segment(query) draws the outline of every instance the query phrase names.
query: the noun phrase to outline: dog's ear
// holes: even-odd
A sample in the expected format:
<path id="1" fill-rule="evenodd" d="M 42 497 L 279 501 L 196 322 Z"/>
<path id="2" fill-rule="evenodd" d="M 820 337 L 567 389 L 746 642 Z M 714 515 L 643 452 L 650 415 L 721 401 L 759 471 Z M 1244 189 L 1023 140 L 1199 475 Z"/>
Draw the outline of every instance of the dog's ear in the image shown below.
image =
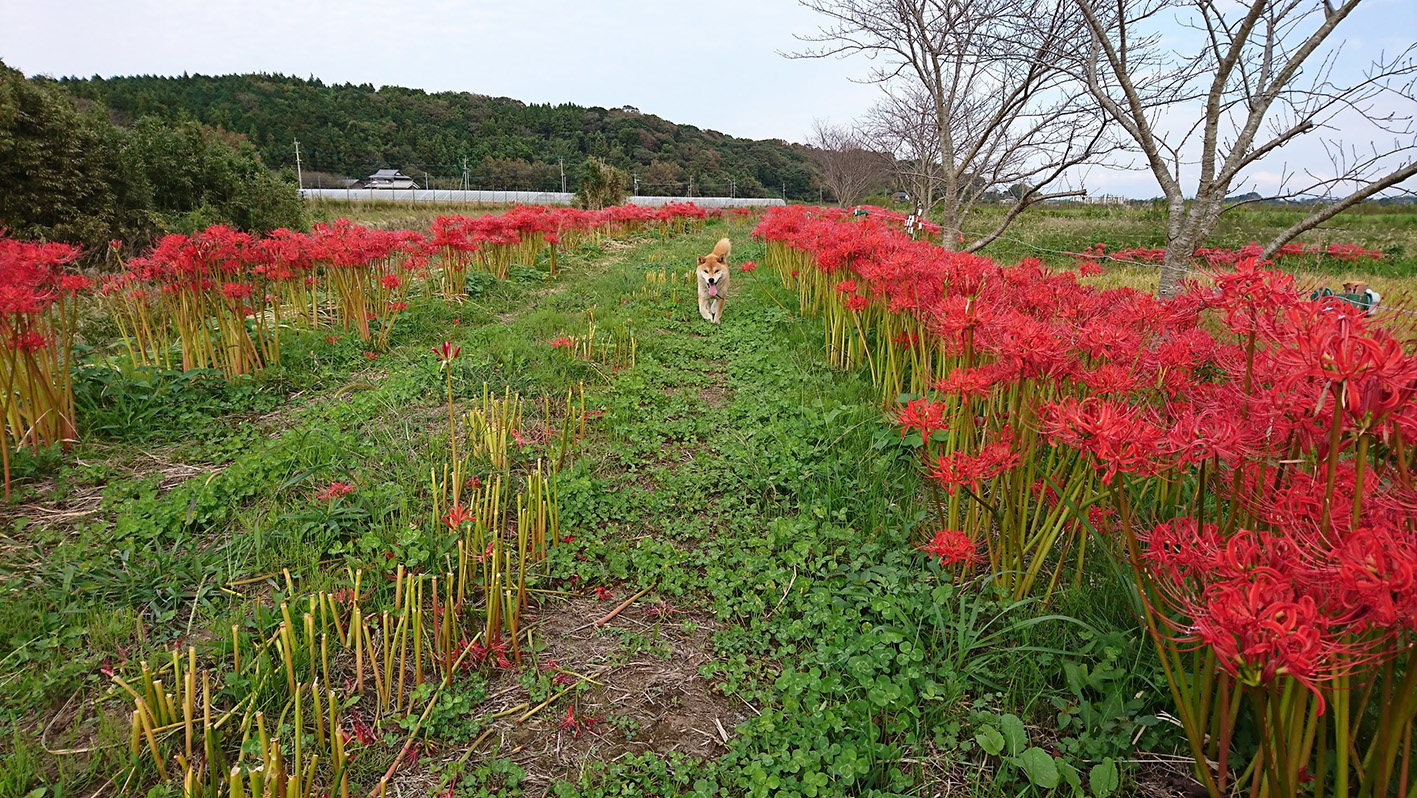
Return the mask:
<path id="1" fill-rule="evenodd" d="M 703 256 L 698 256 L 698 265 L 702 265 L 707 262 L 707 259 Z"/>

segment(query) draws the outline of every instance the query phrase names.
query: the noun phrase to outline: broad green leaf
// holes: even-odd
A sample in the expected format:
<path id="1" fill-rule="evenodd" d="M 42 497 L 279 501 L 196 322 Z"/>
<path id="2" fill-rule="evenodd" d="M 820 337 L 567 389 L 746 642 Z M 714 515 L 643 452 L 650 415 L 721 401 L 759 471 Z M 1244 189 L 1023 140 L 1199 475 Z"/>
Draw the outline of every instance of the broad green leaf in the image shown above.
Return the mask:
<path id="1" fill-rule="evenodd" d="M 997 756 L 1003 751 L 1005 744 L 1005 739 L 999 731 L 988 725 L 983 725 L 975 738 L 981 749 L 990 755 Z"/>
<path id="2" fill-rule="evenodd" d="M 1022 751 L 1027 742 L 1027 734 L 1023 722 L 1014 714 L 1005 714 L 1001 719 L 1001 727 L 1003 736 L 1006 742 L 1007 751 L 1009 755 L 1016 756 Z"/>
<path id="3" fill-rule="evenodd" d="M 1052 789 L 1058 786 L 1060 779 L 1060 774 L 1053 757 L 1040 747 L 1030 747 L 1022 752 L 1017 758 L 1018 763 L 1033 785 L 1046 789 Z"/>
<path id="4" fill-rule="evenodd" d="M 1095 798 L 1108 798 L 1119 788 L 1119 775 L 1117 766 L 1114 760 L 1106 757 L 1102 762 L 1095 765 L 1089 771 L 1089 784 Z"/>

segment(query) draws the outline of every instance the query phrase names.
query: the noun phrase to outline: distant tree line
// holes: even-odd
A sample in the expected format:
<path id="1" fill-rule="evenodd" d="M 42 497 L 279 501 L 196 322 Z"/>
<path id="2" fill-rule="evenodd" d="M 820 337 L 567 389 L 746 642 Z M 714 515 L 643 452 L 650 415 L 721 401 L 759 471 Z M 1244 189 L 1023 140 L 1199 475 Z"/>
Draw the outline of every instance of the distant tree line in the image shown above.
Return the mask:
<path id="1" fill-rule="evenodd" d="M 398 168 L 422 184 L 430 182 L 436 187 L 523 190 L 561 190 L 575 190 L 590 157 L 626 172 L 640 194 L 771 196 L 816 200 L 819 192 L 807 147 L 774 140 L 754 141 L 673 123 L 628 106 L 619 109 L 526 103 L 463 92 L 429 93 L 415 89 L 348 84 L 328 85 L 317 79 L 258 74 L 249 75 L 64 79 L 63 84 L 78 96 L 102 102 L 123 118 L 155 116 L 170 120 L 194 119 L 206 125 L 243 134 L 269 166 L 295 167 L 294 140 L 300 140 L 302 163 L 314 184 L 332 188 L 331 181 L 366 177 L 378 168 Z"/>
<path id="2" fill-rule="evenodd" d="M 167 120 L 145 115 L 127 117 L 128 124 L 114 124 L 105 105 L 90 98 L 78 98 L 54 81 L 26 76 L 0 62 L 0 228 L 17 237 L 75 242 L 97 249 L 113 239 L 142 244 L 158 233 L 196 229 L 218 222 L 253 231 L 305 225 L 304 210 L 293 183 L 285 181 L 265 167 L 254 149 L 240 137 L 188 119 Z"/>

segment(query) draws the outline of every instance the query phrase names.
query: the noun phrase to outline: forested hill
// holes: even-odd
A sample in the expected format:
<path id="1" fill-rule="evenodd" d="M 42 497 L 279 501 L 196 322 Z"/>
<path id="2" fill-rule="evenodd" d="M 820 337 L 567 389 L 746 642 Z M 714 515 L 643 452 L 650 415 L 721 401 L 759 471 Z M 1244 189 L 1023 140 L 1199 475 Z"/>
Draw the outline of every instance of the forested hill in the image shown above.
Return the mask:
<path id="1" fill-rule="evenodd" d="M 153 115 L 170 119 L 188 116 L 202 123 L 245 135 L 271 169 L 295 165 L 293 140 L 300 140 L 303 166 L 314 184 L 336 185 L 332 178 L 361 178 L 380 168 L 398 168 L 422 181 L 430 174 L 438 188 L 454 188 L 462 185 L 465 161 L 471 188 L 556 190 L 562 187 L 558 159 L 564 159 L 568 186 L 574 188 L 580 166 L 588 156 L 598 156 L 638 177 L 640 194 L 679 194 L 691 191 L 699 195 L 779 196 L 785 187 L 789 198 L 817 197 L 806 147 L 773 140 L 753 141 L 671 122 L 630 108 L 610 109 L 572 105 L 541 105 L 474 94 L 348 84 L 338 85 L 278 75 L 75 78 L 62 81 L 75 95 L 102 100 L 121 120 Z"/>

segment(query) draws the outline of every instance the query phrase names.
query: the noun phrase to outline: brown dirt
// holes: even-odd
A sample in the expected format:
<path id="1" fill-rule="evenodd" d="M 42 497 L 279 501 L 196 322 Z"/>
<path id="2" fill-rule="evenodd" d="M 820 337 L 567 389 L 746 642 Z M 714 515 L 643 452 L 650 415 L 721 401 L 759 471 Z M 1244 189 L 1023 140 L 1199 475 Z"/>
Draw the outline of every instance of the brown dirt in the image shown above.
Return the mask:
<path id="1" fill-rule="evenodd" d="M 729 386 L 726 371 L 726 363 L 721 360 L 707 362 L 703 375 L 708 384 L 698 389 L 699 402 L 709 407 L 717 408 L 732 402 L 735 395 L 733 389 Z"/>
<path id="2" fill-rule="evenodd" d="M 609 761 L 650 751 L 662 755 L 674 751 L 705 758 L 722 755 L 735 729 L 753 710 L 743 702 L 717 694 L 698 669 L 711 659 L 714 619 L 699 612 L 678 612 L 657 624 L 650 611 L 659 605 L 650 593 L 599 629 L 590 625 L 628 597 L 626 587 L 613 599 L 576 598 L 545 607 L 536 636 L 551 643 L 536 656 L 542 667 L 591 677 L 595 682 L 577 696 L 573 690 L 522 723 L 514 723 L 517 713 L 498 721 L 497 731 L 468 758 L 468 768 L 493 757 L 507 757 L 527 773 L 523 784 L 530 795 L 544 794 L 556 779 L 574 778 L 590 761 Z M 496 711 L 530 701 L 524 689 L 509 677 L 491 686 L 491 695 L 480 711 Z M 580 733 L 558 727 L 573 704 L 576 716 L 596 719 Z M 466 749 L 444 753 L 449 760 L 459 758 Z"/>

